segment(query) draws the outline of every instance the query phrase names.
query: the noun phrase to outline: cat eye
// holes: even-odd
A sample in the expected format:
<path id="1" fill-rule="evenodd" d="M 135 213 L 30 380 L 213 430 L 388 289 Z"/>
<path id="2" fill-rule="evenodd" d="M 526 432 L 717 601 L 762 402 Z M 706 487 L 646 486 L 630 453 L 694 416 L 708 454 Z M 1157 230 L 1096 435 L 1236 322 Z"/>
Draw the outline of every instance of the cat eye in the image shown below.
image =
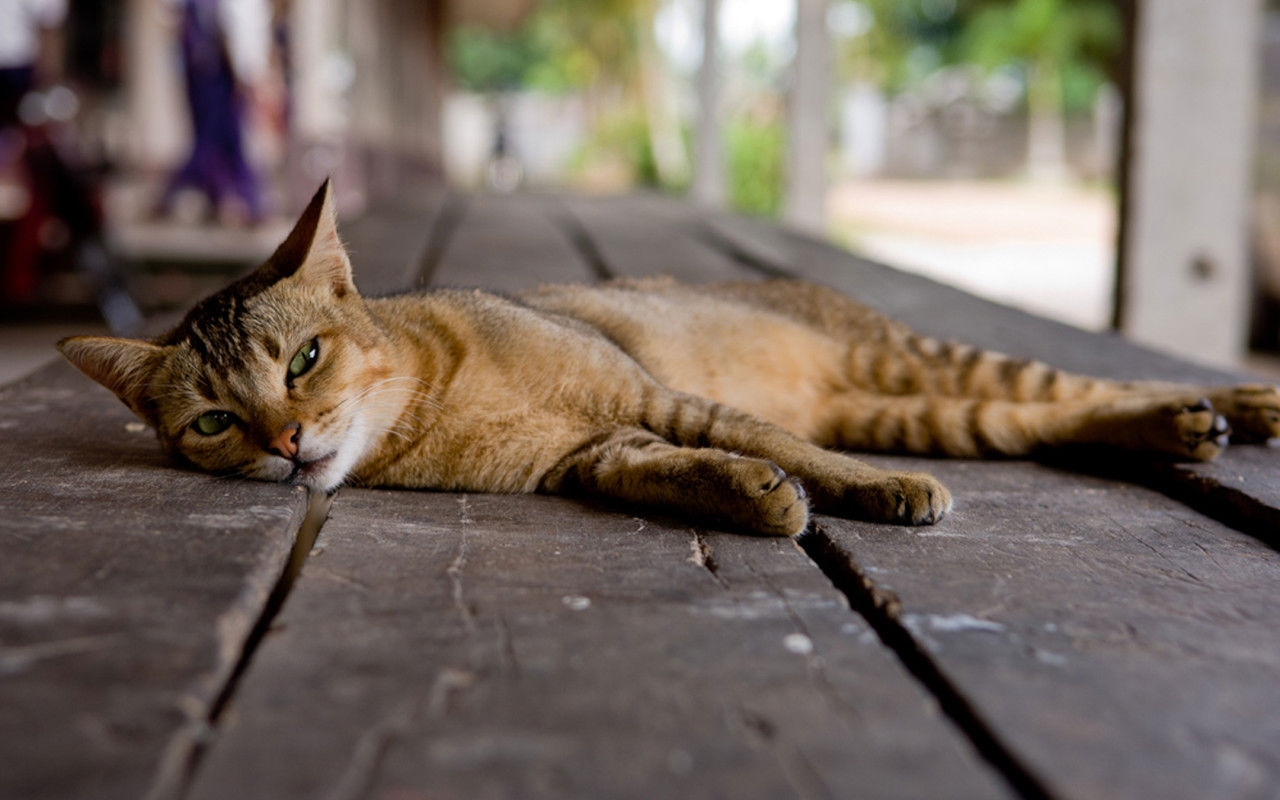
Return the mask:
<path id="1" fill-rule="evenodd" d="M 193 429 L 204 436 L 213 436 L 225 431 L 235 420 L 235 416 L 229 412 L 223 411 L 209 411 L 199 416 L 192 425 Z"/>
<path id="2" fill-rule="evenodd" d="M 315 363 L 318 357 L 319 351 L 318 339 L 314 338 L 297 351 L 290 361 L 288 367 L 288 375 L 286 381 L 291 384 L 291 380 L 300 376 L 308 371 Z"/>

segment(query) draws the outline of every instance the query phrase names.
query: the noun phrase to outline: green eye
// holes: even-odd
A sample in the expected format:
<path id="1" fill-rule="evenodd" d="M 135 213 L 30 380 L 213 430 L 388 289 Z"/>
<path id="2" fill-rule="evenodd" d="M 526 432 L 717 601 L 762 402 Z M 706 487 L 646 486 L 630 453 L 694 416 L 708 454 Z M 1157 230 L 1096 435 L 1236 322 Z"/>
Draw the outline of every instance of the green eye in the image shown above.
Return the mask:
<path id="1" fill-rule="evenodd" d="M 298 350 L 289 363 L 288 368 L 288 379 L 296 378 L 307 372 L 315 363 L 318 357 L 319 351 L 318 339 L 314 338 Z"/>
<path id="2" fill-rule="evenodd" d="M 216 435 L 224 431 L 234 422 L 235 418 L 230 412 L 222 411 L 210 411 L 199 416 L 195 421 L 192 426 L 198 433 L 208 436 Z"/>

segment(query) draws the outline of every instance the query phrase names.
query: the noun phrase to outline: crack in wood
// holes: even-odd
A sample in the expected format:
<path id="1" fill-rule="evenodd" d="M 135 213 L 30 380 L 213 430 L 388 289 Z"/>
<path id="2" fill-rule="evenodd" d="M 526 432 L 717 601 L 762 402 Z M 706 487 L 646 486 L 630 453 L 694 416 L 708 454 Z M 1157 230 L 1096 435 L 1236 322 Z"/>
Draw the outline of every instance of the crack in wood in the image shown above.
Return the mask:
<path id="1" fill-rule="evenodd" d="M 204 754 L 216 737 L 226 709 L 264 638 L 272 626 L 313 548 L 318 535 L 328 515 L 334 495 L 311 494 L 308 499 L 308 508 L 296 534 L 289 558 L 241 649 L 233 669 L 203 719 L 192 720 L 177 735 L 162 758 L 156 777 L 145 796 L 146 800 L 167 800 L 184 796 L 190 787 Z"/>
<path id="2" fill-rule="evenodd" d="M 862 616 L 908 671 L 934 698 L 943 714 L 958 728 L 980 757 L 987 761 L 1017 795 L 1028 800 L 1050 800 L 1053 796 L 1044 782 L 1013 753 L 978 712 L 977 708 L 942 672 L 934 660 L 916 640 L 901 618 L 901 605 L 891 593 L 878 589 L 820 525 L 813 524 L 798 540 L 801 547 L 849 602 L 852 610 Z"/>
<path id="3" fill-rule="evenodd" d="M 468 202 L 463 196 L 455 192 L 451 192 L 442 203 L 439 211 L 434 219 L 421 255 L 411 263 L 410 270 L 415 273 L 412 277 L 416 279 L 409 281 L 409 285 L 426 286 L 431 283 L 449 244 L 467 212 Z"/>
<path id="4" fill-rule="evenodd" d="M 469 634 L 476 634 L 477 628 L 473 610 L 466 601 L 462 574 L 466 564 L 467 542 L 467 531 L 471 523 L 469 499 L 464 495 L 458 498 L 460 518 L 458 546 L 453 559 L 446 569 L 446 573 L 452 585 L 452 598 L 454 606 Z"/>
<path id="5" fill-rule="evenodd" d="M 739 704 L 732 712 L 733 725 L 740 730 L 750 744 L 768 751 L 776 761 L 786 782 L 793 788 L 797 796 L 803 800 L 823 800 L 833 797 L 818 771 L 804 754 L 800 747 L 781 735 L 776 725 L 764 715 Z"/>
<path id="6" fill-rule="evenodd" d="M 616 273 L 608 264 L 594 239 L 583 224 L 566 206 L 555 218 L 557 224 L 599 280 L 608 280 L 616 277 Z"/>
<path id="7" fill-rule="evenodd" d="M 1280 552 L 1280 510 L 1243 490 L 1211 477 L 1198 474 L 1190 469 L 1162 463 L 1138 475 L 1137 482 L 1232 528 L 1255 538 L 1275 550 Z M 1109 474 L 1104 477 L 1115 477 Z"/>
<path id="8" fill-rule="evenodd" d="M 691 553 L 688 561 L 706 570 L 717 584 L 723 588 L 729 589 L 729 582 L 721 575 L 711 546 L 707 541 L 703 532 L 695 528 L 692 532 L 692 538 L 690 543 Z"/>
<path id="9" fill-rule="evenodd" d="M 332 788 L 325 796 L 325 800 L 356 800 L 366 794 L 384 754 L 393 742 L 411 731 L 417 716 L 417 704 L 411 701 L 404 701 L 366 730 L 358 739 L 346 768 Z"/>

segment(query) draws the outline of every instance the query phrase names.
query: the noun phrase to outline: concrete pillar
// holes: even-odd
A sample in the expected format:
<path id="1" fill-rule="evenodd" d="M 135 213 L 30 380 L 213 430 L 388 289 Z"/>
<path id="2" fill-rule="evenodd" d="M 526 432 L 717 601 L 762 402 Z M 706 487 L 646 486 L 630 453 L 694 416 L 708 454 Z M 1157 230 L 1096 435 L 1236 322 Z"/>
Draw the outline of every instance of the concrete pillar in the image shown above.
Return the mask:
<path id="1" fill-rule="evenodd" d="M 723 141 L 720 120 L 721 79 L 719 65 L 718 31 L 721 0 L 703 0 L 702 40 L 703 50 L 702 60 L 697 79 L 698 111 L 692 193 L 697 202 L 714 207 L 723 206 L 725 201 L 725 174 Z"/>
<path id="2" fill-rule="evenodd" d="M 788 160 L 789 168 L 784 210 L 785 221 L 796 227 L 814 233 L 822 233 L 825 227 L 826 161 L 828 138 L 828 94 L 830 67 L 828 34 L 826 24 L 827 0 L 796 0 L 796 46 L 789 114 Z"/>
<path id="3" fill-rule="evenodd" d="M 1249 288 L 1249 205 L 1261 22 L 1261 0 L 1139 0 L 1135 36 L 1133 91 L 1130 101 L 1130 139 L 1117 314 L 1121 329 L 1134 339 L 1185 357 L 1217 364 L 1233 364 L 1243 352 L 1247 333 Z"/>
<path id="4" fill-rule="evenodd" d="M 133 166 L 149 171 L 168 169 L 185 157 L 190 137 L 190 126 L 183 82 L 182 66 L 176 38 L 178 19 L 170 4 L 164 0 L 128 0 L 125 33 L 125 80 L 131 145 L 129 151 Z"/>

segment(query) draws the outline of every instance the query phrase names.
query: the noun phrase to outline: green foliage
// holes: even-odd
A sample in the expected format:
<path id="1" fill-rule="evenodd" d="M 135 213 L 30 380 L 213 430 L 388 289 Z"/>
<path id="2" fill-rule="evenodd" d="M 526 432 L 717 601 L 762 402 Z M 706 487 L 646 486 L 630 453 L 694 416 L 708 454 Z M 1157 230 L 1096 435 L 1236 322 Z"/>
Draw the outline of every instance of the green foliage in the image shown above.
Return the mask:
<path id="1" fill-rule="evenodd" d="M 478 92 L 530 89 L 552 92 L 567 92 L 604 84 L 625 85 L 633 81 L 636 70 L 636 26 L 649 0 L 544 0 L 526 22 L 515 31 L 503 33 L 467 26 L 452 31 L 445 50 L 452 73 L 460 87 Z"/>
<path id="2" fill-rule="evenodd" d="M 630 178 L 636 184 L 652 187 L 659 186 L 660 181 L 645 117 L 638 108 L 607 115 L 597 124 L 576 160 L 579 168 L 585 167 L 589 162 L 599 160 L 611 160 L 626 166 L 631 173 Z"/>
<path id="3" fill-rule="evenodd" d="M 763 122 L 753 119 L 740 117 L 730 121 L 726 127 L 729 206 L 736 210 L 760 216 L 777 217 L 781 207 L 783 190 L 785 147 L 785 137 L 781 121 L 774 119 Z"/>
<path id="4" fill-rule="evenodd" d="M 1041 75 L 1054 82 L 1069 110 L 1087 106 L 1100 83 L 1116 76 L 1123 37 L 1123 20 L 1114 0 L 834 0 L 838 2 L 855 2 L 871 13 L 872 25 L 865 34 L 841 45 L 838 63 L 843 76 L 873 81 L 892 94 L 911 88 L 941 66 L 969 63 L 991 70 L 1010 67 Z"/>

